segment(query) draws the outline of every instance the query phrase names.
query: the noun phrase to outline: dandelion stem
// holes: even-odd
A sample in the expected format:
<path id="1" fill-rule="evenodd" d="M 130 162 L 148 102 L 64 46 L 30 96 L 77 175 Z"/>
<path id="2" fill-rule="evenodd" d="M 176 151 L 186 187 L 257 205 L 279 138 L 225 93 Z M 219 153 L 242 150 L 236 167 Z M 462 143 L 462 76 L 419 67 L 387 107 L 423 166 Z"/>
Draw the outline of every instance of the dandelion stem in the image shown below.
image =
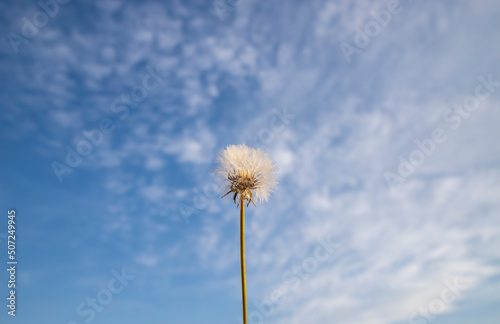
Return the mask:
<path id="1" fill-rule="evenodd" d="M 244 231 L 245 201 L 241 198 L 240 205 L 240 247 L 241 269 L 241 275 L 242 293 L 243 315 L 243 324 L 247 324 L 247 316 L 246 293 L 246 287 L 245 264 L 245 254 Z"/>
<path id="2" fill-rule="evenodd" d="M 216 174 L 225 182 L 227 182 L 227 192 L 223 197 L 233 192 L 233 199 L 238 208 L 240 206 L 240 249 L 241 271 L 242 300 L 243 312 L 243 324 L 247 324 L 246 276 L 245 273 L 245 235 L 244 230 L 245 222 L 244 218 L 245 214 L 245 204 L 247 201 L 247 208 L 251 202 L 255 205 L 254 198 L 261 202 L 265 202 L 277 184 L 277 167 L 275 163 L 266 152 L 244 145 L 229 145 L 225 150 L 221 151 L 217 159 L 219 166 L 216 170 Z"/>

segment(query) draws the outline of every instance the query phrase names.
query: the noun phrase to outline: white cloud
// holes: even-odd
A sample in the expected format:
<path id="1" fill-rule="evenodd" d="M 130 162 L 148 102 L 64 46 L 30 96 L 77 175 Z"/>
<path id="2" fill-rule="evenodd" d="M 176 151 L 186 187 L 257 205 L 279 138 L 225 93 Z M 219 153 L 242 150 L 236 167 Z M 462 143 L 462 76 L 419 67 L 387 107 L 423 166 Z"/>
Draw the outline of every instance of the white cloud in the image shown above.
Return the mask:
<path id="1" fill-rule="evenodd" d="M 153 255 L 141 254 L 136 258 L 136 262 L 137 262 L 141 265 L 148 267 L 153 267 L 157 265 L 159 260 L 157 256 Z"/>
<path id="2" fill-rule="evenodd" d="M 164 187 L 159 185 L 151 185 L 149 186 L 143 187 L 141 190 L 142 195 L 147 199 L 151 201 L 157 201 L 166 197 L 166 192 Z"/>

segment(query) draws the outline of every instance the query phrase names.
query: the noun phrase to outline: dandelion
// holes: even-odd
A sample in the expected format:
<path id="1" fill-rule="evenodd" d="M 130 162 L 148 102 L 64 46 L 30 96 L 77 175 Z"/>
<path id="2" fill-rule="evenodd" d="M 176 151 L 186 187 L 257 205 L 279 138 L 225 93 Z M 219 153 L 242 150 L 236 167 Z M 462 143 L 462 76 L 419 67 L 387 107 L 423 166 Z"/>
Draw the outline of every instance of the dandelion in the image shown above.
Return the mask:
<path id="1" fill-rule="evenodd" d="M 226 149 L 221 152 L 217 160 L 219 165 L 215 172 L 223 181 L 227 181 L 227 192 L 223 197 L 233 192 L 233 200 L 240 208 L 240 248 L 242 288 L 243 318 L 243 323 L 247 324 L 246 293 L 245 265 L 244 228 L 245 202 L 249 207 L 250 201 L 255 205 L 254 198 L 261 203 L 267 201 L 272 191 L 277 186 L 277 168 L 274 162 L 267 153 L 262 150 L 243 145 L 229 145 Z"/>
<path id="2" fill-rule="evenodd" d="M 267 201 L 272 190 L 276 187 L 277 181 L 277 168 L 274 162 L 267 153 L 262 150 L 243 145 L 231 145 L 222 151 L 218 158 L 219 167 L 216 171 L 217 175 L 223 180 L 228 180 L 227 192 L 223 197 L 233 192 L 234 193 L 233 200 L 238 203 L 248 200 L 247 207 L 251 201 L 255 205 L 253 198 L 254 191 L 256 197 L 259 202 L 263 202 Z"/>

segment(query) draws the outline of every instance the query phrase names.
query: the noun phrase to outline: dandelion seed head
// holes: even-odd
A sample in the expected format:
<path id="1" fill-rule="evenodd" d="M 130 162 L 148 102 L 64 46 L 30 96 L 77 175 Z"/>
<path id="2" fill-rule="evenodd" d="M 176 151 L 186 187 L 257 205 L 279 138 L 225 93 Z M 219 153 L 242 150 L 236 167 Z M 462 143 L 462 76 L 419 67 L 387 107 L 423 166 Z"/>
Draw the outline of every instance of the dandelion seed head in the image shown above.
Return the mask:
<path id="1" fill-rule="evenodd" d="M 247 200 L 249 205 L 255 198 L 261 203 L 267 201 L 271 193 L 276 187 L 278 178 L 277 173 L 278 170 L 276 165 L 269 155 L 265 151 L 245 145 L 230 145 L 221 151 L 217 159 L 219 166 L 216 170 L 217 176 L 228 183 L 227 186 L 228 193 L 234 193 L 233 200 L 239 199 L 238 202 Z"/>

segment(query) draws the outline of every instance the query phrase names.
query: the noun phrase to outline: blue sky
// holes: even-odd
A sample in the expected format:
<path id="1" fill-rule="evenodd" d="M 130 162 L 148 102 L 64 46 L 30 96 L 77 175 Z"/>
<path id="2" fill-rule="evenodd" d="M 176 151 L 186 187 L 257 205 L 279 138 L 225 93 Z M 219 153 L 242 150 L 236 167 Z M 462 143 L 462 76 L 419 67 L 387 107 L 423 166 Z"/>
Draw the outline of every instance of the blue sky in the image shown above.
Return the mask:
<path id="1" fill-rule="evenodd" d="M 219 199 L 223 192 L 212 176 L 218 151 L 230 144 L 250 144 L 268 151 L 280 168 L 280 185 L 268 203 L 247 209 L 246 248 L 249 323 L 356 323 L 379 324 L 427 323 L 494 324 L 500 317 L 500 152 L 497 142 L 500 137 L 500 43 L 496 40 L 500 25 L 500 3 L 493 1 L 251 1 L 247 0 L 187 1 L 20 1 L 1 2 L 0 79 L 0 161 L 0 252 L 7 268 L 7 209 L 17 209 L 17 314 L 14 320 L 2 305 L 1 323 L 152 323 L 241 323 L 241 295 L 239 265 L 238 211 L 230 199 Z M 8 271 L 0 271 L 0 293 L 7 298 Z"/>

